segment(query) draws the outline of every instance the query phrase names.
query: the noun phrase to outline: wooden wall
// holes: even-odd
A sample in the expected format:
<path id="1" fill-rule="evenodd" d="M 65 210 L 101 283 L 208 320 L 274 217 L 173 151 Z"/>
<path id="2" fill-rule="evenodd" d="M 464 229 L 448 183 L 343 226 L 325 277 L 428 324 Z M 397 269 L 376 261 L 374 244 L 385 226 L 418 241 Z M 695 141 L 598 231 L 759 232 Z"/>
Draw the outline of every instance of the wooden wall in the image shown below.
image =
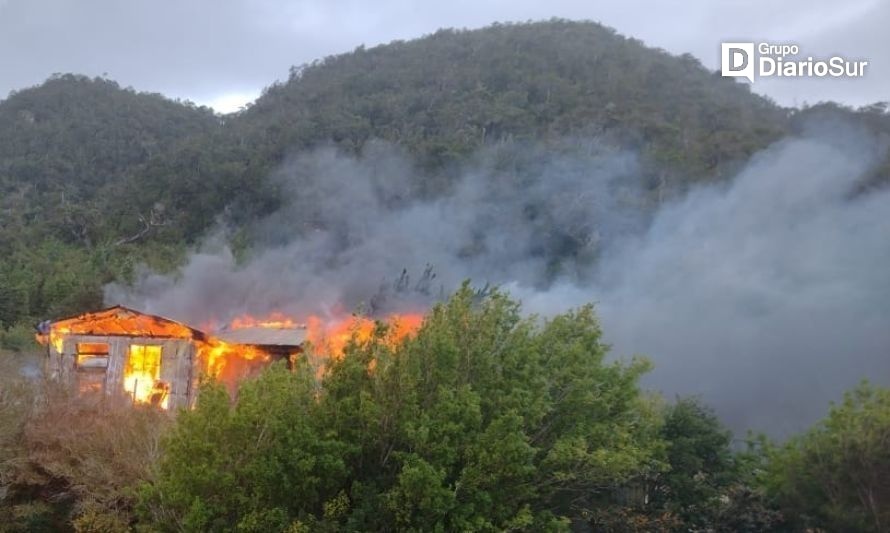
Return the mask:
<path id="1" fill-rule="evenodd" d="M 179 339 L 147 337 L 78 335 L 64 335 L 62 354 L 50 342 L 47 369 L 50 376 L 76 387 L 85 379 L 102 379 L 78 371 L 76 367 L 77 343 L 107 343 L 109 347 L 109 360 L 104 376 L 103 388 L 106 395 L 122 395 L 124 391 L 124 372 L 131 344 L 142 345 L 158 345 L 162 346 L 160 374 L 160 379 L 168 384 L 170 388 L 168 407 L 172 409 L 190 406 L 194 400 L 195 384 L 199 371 L 195 346 L 190 339 Z"/>

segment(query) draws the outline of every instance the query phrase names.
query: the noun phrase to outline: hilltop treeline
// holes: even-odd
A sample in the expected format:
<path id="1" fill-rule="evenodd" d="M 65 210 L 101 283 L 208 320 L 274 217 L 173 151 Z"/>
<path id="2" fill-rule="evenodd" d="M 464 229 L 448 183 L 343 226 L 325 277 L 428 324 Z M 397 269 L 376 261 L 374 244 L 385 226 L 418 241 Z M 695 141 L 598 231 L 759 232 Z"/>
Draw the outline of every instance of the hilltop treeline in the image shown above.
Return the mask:
<path id="1" fill-rule="evenodd" d="M 696 183 L 721 180 L 756 151 L 798 128 L 811 115 L 846 117 L 883 136 L 890 130 L 890 122 L 881 104 L 855 111 L 828 104 L 801 111 L 785 109 L 706 69 L 690 56 L 676 57 L 594 23 L 555 20 L 550 22 L 502 25 L 471 31 L 442 30 L 421 39 L 354 51 L 293 68 L 287 80 L 270 85 L 256 103 L 239 113 L 218 117 L 211 110 L 118 86 L 113 81 L 66 74 L 54 76 L 40 86 L 16 92 L 0 103 L 0 327 L 6 347 L 22 346 L 26 323 L 94 308 L 101 303 L 101 286 L 111 281 L 128 281 L 136 264 L 169 271 L 216 222 L 236 229 L 278 208 L 282 198 L 270 174 L 291 154 L 330 143 L 347 153 L 361 153 L 369 141 L 382 139 L 401 148 L 417 162 L 418 171 L 404 197 L 428 199 L 448 190 L 474 153 L 488 146 L 509 143 L 547 144 L 568 137 L 589 138 L 641 154 L 645 201 L 653 206 Z M 520 173 L 532 162 L 519 160 L 503 164 Z M 889 168 L 885 165 L 875 180 L 885 180 Z"/>
<path id="2" fill-rule="evenodd" d="M 6 374 L 0 394 L 0 478 L 4 483 L 0 507 L 0 530 L 13 531 L 514 531 L 884 531 L 890 502 L 885 480 L 890 464 L 884 444 L 890 432 L 890 391 L 861 385 L 814 428 L 780 446 L 758 437 L 736 442 L 708 408 L 692 397 L 669 402 L 641 390 L 639 381 L 650 365 L 644 360 L 610 361 L 593 307 L 583 307 L 543 322 L 523 318 L 519 305 L 496 290 L 483 296 L 466 286 L 432 310 L 416 336 L 396 343 L 382 323 L 369 341 L 352 340 L 342 357 L 319 374 L 304 359 L 293 372 L 281 364 L 242 384 L 234 402 L 221 384 L 204 382 L 195 410 L 179 412 L 175 420 L 154 409 L 90 405 L 50 389 L 39 402 L 27 402 L 36 384 Z"/>

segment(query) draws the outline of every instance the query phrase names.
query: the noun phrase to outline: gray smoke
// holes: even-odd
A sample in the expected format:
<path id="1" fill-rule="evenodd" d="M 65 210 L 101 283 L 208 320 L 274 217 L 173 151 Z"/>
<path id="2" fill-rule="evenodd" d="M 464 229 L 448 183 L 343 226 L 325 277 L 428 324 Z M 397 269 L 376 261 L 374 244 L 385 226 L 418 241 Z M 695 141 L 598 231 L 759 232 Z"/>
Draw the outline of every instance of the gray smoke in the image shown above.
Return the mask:
<path id="1" fill-rule="evenodd" d="M 886 384 L 890 361 L 890 190 L 861 192 L 862 182 L 885 148 L 856 130 L 835 124 L 779 143 L 759 154 L 729 183 L 696 189 L 657 210 L 653 215 L 634 155 L 579 139 L 546 148 L 509 147 L 481 153 L 461 179 L 433 198 L 423 200 L 418 171 L 392 147 L 373 144 L 358 160 L 327 149 L 296 157 L 278 173 L 288 205 L 252 228 L 257 246 L 241 265 L 220 241 L 193 255 L 177 277 L 145 273 L 133 287 L 108 286 L 107 300 L 198 323 L 244 312 L 324 313 L 358 306 L 374 312 L 423 308 L 464 279 L 501 284 L 523 300 L 527 311 L 548 315 L 594 300 L 617 357 L 644 353 L 657 365 L 647 384 L 667 394 L 701 394 L 735 430 L 756 429 L 781 435 L 808 425 L 825 412 L 828 403 L 864 377 Z M 421 275 L 430 265 L 436 277 Z"/>
<path id="2" fill-rule="evenodd" d="M 729 185 L 697 189 L 678 202 L 663 207 L 643 235 L 623 240 L 602 259 L 595 284 L 586 291 L 569 284 L 525 298 L 532 307 L 550 311 L 591 298 L 598 301 L 605 332 L 619 354 L 638 353 L 649 355 L 657 365 L 648 383 L 668 394 L 701 394 L 735 430 L 757 429 L 781 436 L 805 427 L 824 414 L 828 404 L 864 377 L 886 385 L 890 370 L 890 189 L 856 194 L 882 147 L 861 133 L 836 125 L 834 129 L 842 143 L 817 136 L 785 140 L 757 155 Z"/>
<path id="3" fill-rule="evenodd" d="M 637 183 L 639 169 L 635 155 L 587 141 L 571 140 L 547 148 L 508 145 L 480 154 L 458 181 L 445 183 L 433 198 L 421 188 L 437 179 L 432 175 L 418 180 L 419 173 L 394 146 L 371 142 L 360 158 L 348 157 L 328 147 L 289 160 L 271 179 L 280 185 L 286 205 L 250 229 L 255 244 L 244 264 L 239 264 L 221 236 L 210 238 L 175 277 L 145 272 L 133 287 L 108 286 L 105 299 L 198 324 L 246 313 L 261 315 L 277 310 L 297 315 L 359 310 L 374 315 L 427 308 L 436 299 L 451 292 L 465 278 L 478 284 L 514 282 L 542 290 L 558 277 L 582 281 L 595 254 L 620 235 L 638 233 L 646 224 Z"/>

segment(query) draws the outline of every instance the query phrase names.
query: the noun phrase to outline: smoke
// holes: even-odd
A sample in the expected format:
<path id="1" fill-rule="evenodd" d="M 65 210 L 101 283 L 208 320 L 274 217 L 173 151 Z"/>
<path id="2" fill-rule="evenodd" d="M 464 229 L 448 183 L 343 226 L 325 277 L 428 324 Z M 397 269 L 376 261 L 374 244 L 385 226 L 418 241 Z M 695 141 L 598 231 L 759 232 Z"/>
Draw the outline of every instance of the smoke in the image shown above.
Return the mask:
<path id="1" fill-rule="evenodd" d="M 619 353 L 649 354 L 657 366 L 648 383 L 668 394 L 700 394 L 736 430 L 754 429 L 784 435 L 807 426 L 824 414 L 828 404 L 864 377 L 887 384 L 890 367 L 890 189 L 856 194 L 882 147 L 859 132 L 835 124 L 833 138 L 817 134 L 786 140 L 757 155 L 730 184 L 695 190 L 678 202 L 662 207 L 645 233 L 623 241 L 603 258 L 592 291 L 582 291 L 571 285 L 527 297 L 530 305 L 551 312 L 588 294 L 598 301 L 605 333 Z"/>
<path id="2" fill-rule="evenodd" d="M 861 184 L 885 147 L 850 127 L 825 125 L 799 137 L 787 139 L 756 155 L 729 183 L 695 189 L 654 211 L 635 155 L 579 139 L 548 147 L 506 146 L 478 155 L 456 183 L 447 183 L 438 195 L 425 194 L 419 172 L 393 147 L 374 143 L 361 158 L 346 157 L 329 148 L 291 159 L 273 178 L 281 184 L 287 205 L 252 228 L 256 247 L 241 265 L 217 238 L 192 257 L 176 277 L 145 273 L 133 287 L 108 286 L 107 300 L 198 323 L 244 312 L 332 313 L 359 307 L 374 313 L 423 308 L 466 278 L 503 285 L 522 300 L 527 311 L 550 315 L 590 301 L 596 302 L 606 335 L 617 357 L 638 353 L 651 357 L 656 367 L 646 384 L 667 394 L 700 394 L 734 430 L 756 429 L 780 435 L 803 428 L 824 414 L 827 404 L 864 377 L 886 382 L 890 367 L 890 190 L 862 191 Z"/>
<path id="3" fill-rule="evenodd" d="M 443 177 L 423 176 L 395 146 L 372 142 L 359 158 L 345 156 L 331 147 L 296 156 L 270 178 L 280 186 L 285 205 L 250 228 L 253 248 L 241 265 L 219 235 L 211 237 L 175 277 L 145 272 L 133 287 L 107 286 L 105 299 L 198 324 L 224 320 L 245 312 L 261 316 L 277 310 L 295 315 L 340 313 L 357 310 L 374 315 L 427 308 L 436 299 L 451 292 L 465 278 L 479 284 L 512 282 L 542 290 L 560 276 L 581 283 L 595 254 L 616 236 L 638 232 L 646 225 L 638 187 L 639 164 L 633 154 L 574 139 L 547 148 L 509 144 L 477 156 L 460 179 L 450 183 Z M 441 191 L 434 195 L 422 190 L 439 178 Z"/>

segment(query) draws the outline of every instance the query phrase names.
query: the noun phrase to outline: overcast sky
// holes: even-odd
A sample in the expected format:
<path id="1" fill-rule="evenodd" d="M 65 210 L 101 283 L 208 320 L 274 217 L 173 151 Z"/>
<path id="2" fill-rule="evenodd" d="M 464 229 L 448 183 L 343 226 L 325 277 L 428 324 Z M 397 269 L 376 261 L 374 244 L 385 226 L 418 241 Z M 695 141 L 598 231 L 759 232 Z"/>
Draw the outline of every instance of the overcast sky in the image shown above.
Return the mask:
<path id="1" fill-rule="evenodd" d="M 596 20 L 647 43 L 678 54 L 690 52 L 711 68 L 718 68 L 720 41 L 792 42 L 800 45 L 803 54 L 824 57 L 836 54 L 869 61 L 866 79 L 757 81 L 753 88 L 788 106 L 830 99 L 854 105 L 890 100 L 890 0 L 749 0 L 450 0 L 446 2 L 323 0 L 0 0 L 0 100 L 11 91 L 34 85 L 59 71 L 108 76 L 126 86 L 210 105 L 222 112 L 232 111 L 258 96 L 263 87 L 287 76 L 288 67 L 328 55 L 349 51 L 360 45 L 371 46 L 397 39 L 416 38 L 442 27 L 479 28 L 494 22 L 536 20 L 554 17 Z"/>

